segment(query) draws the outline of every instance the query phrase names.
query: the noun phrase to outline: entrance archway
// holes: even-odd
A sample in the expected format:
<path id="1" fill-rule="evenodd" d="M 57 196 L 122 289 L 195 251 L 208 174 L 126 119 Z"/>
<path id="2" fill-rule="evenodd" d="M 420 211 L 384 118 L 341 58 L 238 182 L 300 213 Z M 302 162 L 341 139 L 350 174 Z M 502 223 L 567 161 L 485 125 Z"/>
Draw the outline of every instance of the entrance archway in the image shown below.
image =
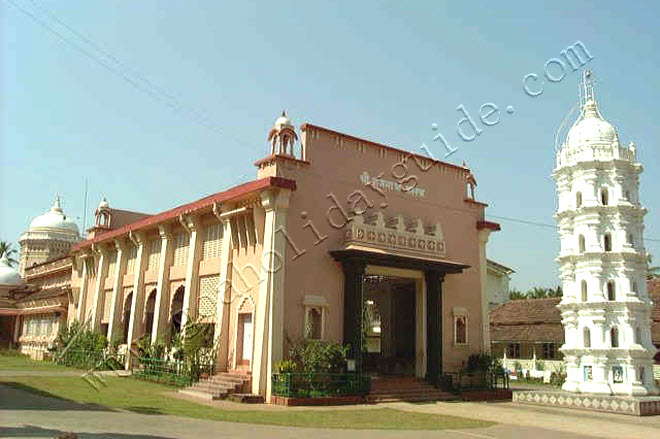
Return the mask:
<path id="1" fill-rule="evenodd" d="M 384 375 L 415 375 L 416 365 L 415 351 L 416 341 L 416 284 L 415 279 L 400 277 L 367 274 L 364 278 L 364 310 L 363 334 L 365 342 L 363 372 Z"/>
<path id="2" fill-rule="evenodd" d="M 134 292 L 130 291 L 124 300 L 124 304 L 122 317 L 123 329 L 123 343 L 127 343 L 130 323 L 130 318 L 132 311 L 132 301 L 133 293 Z"/>
<path id="3" fill-rule="evenodd" d="M 146 302 L 144 322 L 145 322 L 144 331 L 145 334 L 151 334 L 153 330 L 154 314 L 155 310 L 156 290 L 157 289 L 153 289 L 149 294 Z"/>
<path id="4" fill-rule="evenodd" d="M 183 303 L 185 290 L 184 286 L 180 286 L 176 291 L 173 297 L 171 304 L 171 334 L 173 335 L 178 334 L 181 330 Z"/>

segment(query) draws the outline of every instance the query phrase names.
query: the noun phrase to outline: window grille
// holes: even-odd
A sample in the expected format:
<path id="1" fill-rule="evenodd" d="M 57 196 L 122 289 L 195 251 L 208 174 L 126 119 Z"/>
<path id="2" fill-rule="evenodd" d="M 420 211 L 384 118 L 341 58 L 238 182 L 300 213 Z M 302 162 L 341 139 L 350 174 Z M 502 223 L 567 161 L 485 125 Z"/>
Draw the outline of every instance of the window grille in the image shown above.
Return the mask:
<path id="1" fill-rule="evenodd" d="M 218 275 L 211 276 L 200 277 L 200 290 L 198 306 L 198 313 L 201 323 L 216 323 L 216 319 L 218 291 L 220 276 Z"/>
<path id="2" fill-rule="evenodd" d="M 113 277 L 116 271 L 117 259 L 117 252 L 112 252 L 108 254 L 108 269 L 107 276 L 109 277 Z"/>
<path id="3" fill-rule="evenodd" d="M 189 241 L 189 236 L 185 233 L 181 233 L 176 235 L 175 242 L 174 255 L 174 259 L 173 266 L 186 265 L 188 257 Z"/>
<path id="4" fill-rule="evenodd" d="M 148 270 L 158 269 L 159 261 L 160 259 L 161 243 L 160 239 L 151 241 L 149 249 L 150 249 L 149 253 L 148 264 Z"/>
<path id="5" fill-rule="evenodd" d="M 110 320 L 112 300 L 112 296 L 113 292 L 112 290 L 107 290 L 104 292 L 103 311 L 101 323 L 108 323 Z"/>
<path id="6" fill-rule="evenodd" d="M 129 246 L 129 248 L 127 251 L 127 263 L 126 274 L 133 274 L 135 271 L 135 267 L 137 255 L 137 248 L 133 246 Z"/>
<path id="7" fill-rule="evenodd" d="M 206 235 L 205 240 L 203 244 L 203 259 L 209 259 L 218 258 L 221 252 L 222 232 L 222 224 L 211 224 L 206 227 Z"/>

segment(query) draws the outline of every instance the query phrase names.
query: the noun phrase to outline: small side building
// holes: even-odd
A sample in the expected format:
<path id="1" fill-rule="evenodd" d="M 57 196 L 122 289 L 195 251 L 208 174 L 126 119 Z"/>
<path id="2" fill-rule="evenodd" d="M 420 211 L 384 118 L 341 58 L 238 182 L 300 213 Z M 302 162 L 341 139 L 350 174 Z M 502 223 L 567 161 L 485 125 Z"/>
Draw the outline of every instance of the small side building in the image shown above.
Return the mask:
<path id="1" fill-rule="evenodd" d="M 518 362 L 521 368 L 533 369 L 534 360 L 541 360 L 550 367 L 557 368 L 561 366 L 561 356 L 559 350 L 564 341 L 564 335 L 561 319 L 561 314 L 557 306 L 561 298 L 511 300 L 492 309 L 490 315 L 491 350 L 493 355 L 500 358 L 506 358 L 509 367 Z"/>

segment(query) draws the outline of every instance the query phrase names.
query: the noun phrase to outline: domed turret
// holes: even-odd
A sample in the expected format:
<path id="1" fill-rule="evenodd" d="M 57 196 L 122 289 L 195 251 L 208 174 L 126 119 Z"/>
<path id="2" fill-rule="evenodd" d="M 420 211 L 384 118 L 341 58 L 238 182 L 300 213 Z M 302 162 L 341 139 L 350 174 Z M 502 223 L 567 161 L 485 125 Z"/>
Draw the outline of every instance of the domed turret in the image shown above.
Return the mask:
<path id="1" fill-rule="evenodd" d="M 33 219 L 29 227 L 28 231 L 37 231 L 60 230 L 67 232 L 72 232 L 79 235 L 78 225 L 70 219 L 66 217 L 61 207 L 61 200 L 59 196 L 57 196 L 52 207 L 45 213 Z"/>
<path id="2" fill-rule="evenodd" d="M 271 144 L 271 155 L 279 155 L 294 156 L 294 145 L 298 138 L 294 128 L 284 110 L 279 118 L 277 118 L 273 127 L 268 134 L 268 139 Z"/>
<path id="3" fill-rule="evenodd" d="M 24 276 L 26 268 L 67 254 L 72 244 L 81 240 L 77 224 L 71 219 L 67 217 L 61 206 L 61 198 L 57 196 L 51 208 L 45 213 L 34 218 L 31 222 L 27 231 L 18 239 L 21 247 L 19 261 L 19 273 Z"/>
<path id="4" fill-rule="evenodd" d="M 610 146 L 619 142 L 618 135 L 615 128 L 601 116 L 596 100 L 589 100 L 584 106 L 580 117 L 569 131 L 567 136 L 566 145 L 567 149 L 576 149 L 587 146 Z"/>
<path id="5" fill-rule="evenodd" d="M 9 287 L 16 286 L 22 284 L 22 280 L 17 270 L 10 266 L 9 261 L 5 253 L 0 258 L 0 285 Z"/>

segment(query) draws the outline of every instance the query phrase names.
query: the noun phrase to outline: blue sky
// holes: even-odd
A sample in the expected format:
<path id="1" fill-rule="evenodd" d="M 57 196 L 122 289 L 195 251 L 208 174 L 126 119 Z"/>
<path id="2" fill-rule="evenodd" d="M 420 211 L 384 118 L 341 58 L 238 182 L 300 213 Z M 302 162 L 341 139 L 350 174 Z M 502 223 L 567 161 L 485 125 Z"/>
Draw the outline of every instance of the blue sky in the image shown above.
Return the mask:
<path id="1" fill-rule="evenodd" d="M 643 166 L 641 197 L 649 211 L 646 221 L 647 248 L 660 259 L 660 196 L 657 190 L 660 153 L 654 140 L 660 73 L 658 7 L 656 3 L 548 2 L 409 2 L 319 2 L 85 1 L 12 0 L 3 3 L 3 126 L 0 165 L 0 239 L 15 241 L 33 217 L 48 209 L 56 192 L 64 198 L 66 212 L 82 224 L 85 177 L 89 182 L 90 213 L 105 194 L 113 207 L 156 213 L 254 177 L 252 162 L 266 154 L 266 135 L 278 113 L 285 107 L 296 125 L 305 121 L 413 151 L 425 142 L 437 158 L 445 151 L 433 138 L 432 122 L 457 151 L 448 161 L 469 164 L 478 179 L 477 198 L 490 204 L 487 214 L 552 224 L 556 201 L 551 173 L 554 162 L 554 133 L 577 98 L 578 73 L 570 71 L 560 83 L 546 83 L 543 94 L 532 99 L 522 91 L 522 78 L 529 73 L 543 74 L 544 63 L 580 39 L 594 57 L 589 64 L 597 77 L 596 92 L 604 116 L 618 128 L 622 141 L 636 141 Z M 534 285 L 558 285 L 558 272 L 554 259 L 559 247 L 555 229 L 496 219 L 503 229 L 492 237 L 488 256 L 517 270 L 512 285 L 524 290 Z M 501 122 L 471 142 L 460 141 L 456 129 L 461 104 L 476 118 L 481 104 L 492 102 L 502 109 Z M 174 100 L 138 81 L 136 87 L 54 35 L 10 3 L 21 8 L 105 63 L 119 68 L 127 78 L 146 78 Z M 513 115 L 503 111 L 511 104 Z"/>

